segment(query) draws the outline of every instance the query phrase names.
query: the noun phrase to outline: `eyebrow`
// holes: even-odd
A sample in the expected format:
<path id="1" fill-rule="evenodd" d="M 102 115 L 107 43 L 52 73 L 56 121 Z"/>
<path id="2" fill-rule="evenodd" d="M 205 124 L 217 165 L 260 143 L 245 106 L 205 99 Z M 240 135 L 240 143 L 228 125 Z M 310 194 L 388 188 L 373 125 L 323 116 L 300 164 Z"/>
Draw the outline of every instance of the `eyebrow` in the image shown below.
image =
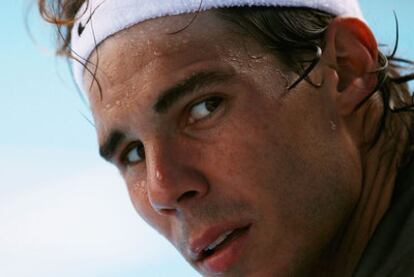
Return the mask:
<path id="1" fill-rule="evenodd" d="M 218 71 L 202 71 L 191 76 L 184 80 L 177 83 L 177 84 L 161 93 L 159 97 L 153 107 L 154 111 L 158 113 L 165 113 L 176 103 L 181 99 L 186 96 L 194 92 L 203 88 L 227 81 L 234 75 L 228 72 Z"/>
<path id="2" fill-rule="evenodd" d="M 99 153 L 101 157 L 108 161 L 112 160 L 113 157 L 116 151 L 116 150 L 122 142 L 126 137 L 124 133 L 118 130 L 113 130 L 103 144 L 99 147 Z"/>
<path id="3" fill-rule="evenodd" d="M 153 107 L 153 110 L 158 113 L 165 113 L 177 102 L 184 97 L 196 91 L 209 86 L 227 81 L 233 74 L 228 73 L 221 71 L 202 71 L 191 76 L 184 80 L 177 83 L 177 84 L 161 93 Z M 121 130 L 113 130 L 100 146 L 99 151 L 100 156 L 106 160 L 111 161 L 117 149 L 124 140 L 125 140 L 126 136 Z"/>

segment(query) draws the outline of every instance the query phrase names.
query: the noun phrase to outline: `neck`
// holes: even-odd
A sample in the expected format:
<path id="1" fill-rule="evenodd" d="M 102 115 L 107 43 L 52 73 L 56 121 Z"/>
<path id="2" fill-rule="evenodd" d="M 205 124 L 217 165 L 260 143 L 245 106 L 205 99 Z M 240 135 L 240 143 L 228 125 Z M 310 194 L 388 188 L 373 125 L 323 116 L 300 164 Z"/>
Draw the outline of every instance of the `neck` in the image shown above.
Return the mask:
<path id="1" fill-rule="evenodd" d="M 370 239 L 384 215 L 390 206 L 399 167 L 408 144 L 408 132 L 400 121 L 394 120 L 397 122 L 387 122 L 391 124 L 387 126 L 395 126 L 392 136 L 382 133 L 375 145 L 360 151 L 361 155 L 361 172 L 363 173 L 361 183 L 361 194 L 357 204 L 346 225 L 342 228 L 341 233 L 337 235 L 337 244 L 331 247 L 324 259 L 320 262 L 326 266 L 318 267 L 323 273 L 316 276 L 351 276 L 355 270 Z"/>

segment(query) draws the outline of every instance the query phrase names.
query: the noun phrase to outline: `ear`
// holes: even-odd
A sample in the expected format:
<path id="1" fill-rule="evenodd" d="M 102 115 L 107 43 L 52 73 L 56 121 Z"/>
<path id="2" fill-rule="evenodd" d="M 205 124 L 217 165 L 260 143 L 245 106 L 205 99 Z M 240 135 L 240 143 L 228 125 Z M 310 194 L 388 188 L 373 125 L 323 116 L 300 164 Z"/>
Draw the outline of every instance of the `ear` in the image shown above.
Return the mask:
<path id="1" fill-rule="evenodd" d="M 338 78 L 337 89 L 337 107 L 341 115 L 349 115 L 359 107 L 374 91 L 377 81 L 377 74 L 374 73 L 378 66 L 378 47 L 374 36 L 368 26 L 360 20 L 355 18 L 337 17 L 329 26 L 327 32 L 325 48 L 322 59 L 330 68 L 335 70 Z"/>

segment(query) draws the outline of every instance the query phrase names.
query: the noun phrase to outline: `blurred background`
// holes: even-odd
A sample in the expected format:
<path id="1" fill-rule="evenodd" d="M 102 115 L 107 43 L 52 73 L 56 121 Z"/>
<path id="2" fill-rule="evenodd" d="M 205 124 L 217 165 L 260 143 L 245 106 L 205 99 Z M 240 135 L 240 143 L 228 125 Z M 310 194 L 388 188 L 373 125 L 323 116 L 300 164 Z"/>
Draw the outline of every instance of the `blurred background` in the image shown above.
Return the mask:
<path id="1" fill-rule="evenodd" d="M 157 276 L 198 276 L 169 243 L 148 227 L 135 213 L 128 197 L 126 189 L 116 169 L 98 158 L 97 145 L 93 126 L 84 118 L 90 118 L 89 110 L 75 90 L 66 61 L 53 56 L 53 35 L 51 27 L 40 20 L 36 5 L 28 0 L 15 0 L 0 2 L 0 95 L 0 276 L 9 277 L 38 276 L 117 277 L 138 276 L 142 277 Z M 389 45 L 385 53 L 390 53 L 395 42 L 395 25 L 393 11 L 397 14 L 400 24 L 400 43 L 397 56 L 414 59 L 414 35 L 411 22 L 414 4 L 411 0 L 360 0 L 365 17 L 380 42 Z"/>

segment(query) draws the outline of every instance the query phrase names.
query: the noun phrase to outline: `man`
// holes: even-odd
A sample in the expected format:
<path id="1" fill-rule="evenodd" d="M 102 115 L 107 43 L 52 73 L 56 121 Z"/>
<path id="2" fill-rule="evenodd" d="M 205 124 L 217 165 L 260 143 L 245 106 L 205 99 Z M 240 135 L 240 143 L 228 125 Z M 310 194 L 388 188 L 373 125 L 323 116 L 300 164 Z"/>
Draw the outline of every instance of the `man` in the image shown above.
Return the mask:
<path id="1" fill-rule="evenodd" d="M 127 184 L 131 199 L 138 213 L 173 244 L 193 267 L 205 276 L 409 276 L 414 273 L 414 244 L 411 239 L 414 228 L 413 115 L 410 111 L 411 97 L 394 67 L 388 67 L 386 57 L 379 52 L 376 40 L 363 20 L 356 1 L 313 0 L 171 1 L 138 0 L 74 1 L 58 1 L 58 18 L 46 14 L 45 1 L 40 1 L 40 8 L 50 21 L 68 26 L 60 51 L 74 58 L 73 70 L 76 83 L 88 95 L 100 144 L 100 155 L 118 167 Z"/>

